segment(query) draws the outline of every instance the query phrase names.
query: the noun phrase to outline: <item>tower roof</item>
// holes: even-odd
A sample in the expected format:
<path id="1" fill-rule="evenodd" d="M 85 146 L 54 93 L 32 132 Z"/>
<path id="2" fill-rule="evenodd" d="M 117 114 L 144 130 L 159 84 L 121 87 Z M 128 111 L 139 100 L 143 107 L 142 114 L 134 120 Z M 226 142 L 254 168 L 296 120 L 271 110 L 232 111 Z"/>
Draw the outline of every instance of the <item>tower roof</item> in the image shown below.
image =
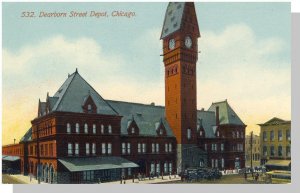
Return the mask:
<path id="1" fill-rule="evenodd" d="M 195 11 L 194 4 L 193 2 L 170 2 L 168 5 L 165 15 L 164 22 L 161 34 L 161 38 L 159 39 L 162 39 L 168 36 L 181 29 L 183 26 L 185 15 L 188 14 L 192 16 L 192 17 L 196 17 Z M 194 19 L 197 29 L 196 30 L 197 35 L 200 36 L 199 28 L 198 27 L 197 18 Z M 192 5 L 192 9 L 188 10 L 186 8 L 188 4 Z M 190 13 L 193 12 L 195 13 Z"/>

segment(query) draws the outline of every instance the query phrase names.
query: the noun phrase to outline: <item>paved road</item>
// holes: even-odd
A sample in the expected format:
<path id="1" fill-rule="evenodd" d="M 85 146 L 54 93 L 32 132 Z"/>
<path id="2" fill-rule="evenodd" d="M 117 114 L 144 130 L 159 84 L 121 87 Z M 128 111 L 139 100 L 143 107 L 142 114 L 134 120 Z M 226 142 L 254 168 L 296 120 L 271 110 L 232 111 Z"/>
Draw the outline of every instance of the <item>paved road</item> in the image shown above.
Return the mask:
<path id="1" fill-rule="evenodd" d="M 11 177 L 10 175 L 4 174 L 2 176 L 2 183 L 5 184 L 24 184 L 24 182 L 15 178 Z"/>

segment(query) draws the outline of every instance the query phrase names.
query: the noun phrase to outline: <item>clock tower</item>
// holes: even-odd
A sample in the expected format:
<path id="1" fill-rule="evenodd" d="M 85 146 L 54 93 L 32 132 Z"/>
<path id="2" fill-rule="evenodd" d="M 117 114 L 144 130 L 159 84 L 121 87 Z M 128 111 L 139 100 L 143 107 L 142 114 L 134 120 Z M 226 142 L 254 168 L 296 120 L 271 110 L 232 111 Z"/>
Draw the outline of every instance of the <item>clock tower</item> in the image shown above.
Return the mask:
<path id="1" fill-rule="evenodd" d="M 165 16 L 161 37 L 163 41 L 163 60 L 165 68 L 165 108 L 166 118 L 177 140 L 177 168 L 179 172 L 188 167 L 199 166 L 199 156 L 197 155 L 197 139 L 196 135 L 197 129 L 197 103 L 196 68 L 196 64 L 198 57 L 198 39 L 200 35 L 194 3 L 192 2 L 170 2 L 168 6 Z"/>

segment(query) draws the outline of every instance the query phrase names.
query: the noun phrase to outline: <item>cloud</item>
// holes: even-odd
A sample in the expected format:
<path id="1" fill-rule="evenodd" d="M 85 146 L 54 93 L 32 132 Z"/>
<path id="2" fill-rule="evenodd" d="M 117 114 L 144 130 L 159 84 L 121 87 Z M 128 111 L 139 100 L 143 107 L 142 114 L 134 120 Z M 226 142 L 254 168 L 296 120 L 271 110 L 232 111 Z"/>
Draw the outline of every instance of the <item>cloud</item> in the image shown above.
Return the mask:
<path id="1" fill-rule="evenodd" d="M 218 33 L 210 31 L 202 31 L 202 36 L 199 42 L 199 49 L 201 52 L 197 68 L 198 106 L 204 107 L 208 108 L 211 102 L 228 99 L 230 104 L 234 106 L 238 114 L 247 125 L 249 125 L 247 129 L 253 129 L 258 131 L 258 127 L 256 124 L 264 122 L 273 117 L 278 116 L 285 119 L 291 119 L 291 66 L 289 61 L 282 57 L 282 53 L 287 45 L 280 38 L 274 37 L 270 37 L 263 39 L 259 39 L 251 28 L 245 24 L 237 24 L 228 26 L 222 32 Z"/>

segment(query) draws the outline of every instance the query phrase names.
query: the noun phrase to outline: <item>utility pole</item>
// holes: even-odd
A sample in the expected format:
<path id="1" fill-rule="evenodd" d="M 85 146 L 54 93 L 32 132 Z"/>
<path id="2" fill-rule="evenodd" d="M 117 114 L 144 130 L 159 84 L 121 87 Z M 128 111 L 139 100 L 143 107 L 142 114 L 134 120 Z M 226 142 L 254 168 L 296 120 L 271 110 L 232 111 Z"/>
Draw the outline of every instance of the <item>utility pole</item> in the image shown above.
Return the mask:
<path id="1" fill-rule="evenodd" d="M 250 140 L 250 145 L 251 159 L 251 170 L 252 172 L 253 165 L 252 161 L 253 159 L 253 155 L 252 151 L 253 147 L 252 149 L 253 143 L 253 131 L 251 131 Z"/>

